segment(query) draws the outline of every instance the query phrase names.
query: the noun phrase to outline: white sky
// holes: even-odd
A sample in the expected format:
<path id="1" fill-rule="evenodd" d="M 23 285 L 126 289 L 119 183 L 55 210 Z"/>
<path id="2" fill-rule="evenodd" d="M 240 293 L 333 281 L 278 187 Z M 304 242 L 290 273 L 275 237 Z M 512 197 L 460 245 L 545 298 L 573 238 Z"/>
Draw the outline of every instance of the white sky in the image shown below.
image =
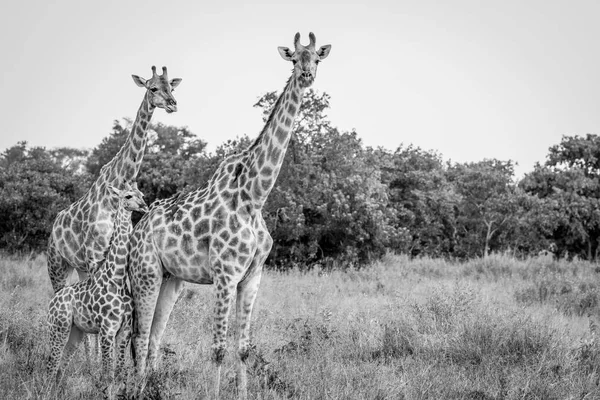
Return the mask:
<path id="1" fill-rule="evenodd" d="M 93 148 L 110 132 L 114 118 L 134 117 L 144 93 L 130 78 L 132 73 L 149 78 L 151 65 L 168 67 L 170 77 L 184 78 L 176 93 L 180 112 L 168 115 L 157 109 L 152 121 L 186 127 L 209 144 L 210 151 L 225 140 L 244 134 L 255 137 L 262 127 L 261 112 L 251 106 L 267 91 L 282 90 L 292 67 L 280 58 L 276 46 L 292 47 L 293 34 L 299 30 L 306 44 L 310 30 L 316 34 L 317 45 L 332 44 L 331 56 L 320 64 L 314 88 L 331 94 L 330 120 L 344 131 L 355 128 L 366 145 L 395 149 L 401 143 L 437 150 L 447 159 L 460 162 L 493 158 L 517 160 L 519 175 L 532 169 L 534 161 L 544 162 L 548 147 L 559 142 L 562 135 L 600 133 L 600 23 L 600 1 L 401 1 L 365 0 L 361 2 L 297 1 L 291 4 L 232 1 L 95 1 L 22 1 L 0 4 L 0 151 L 22 140 L 38 146 Z"/>

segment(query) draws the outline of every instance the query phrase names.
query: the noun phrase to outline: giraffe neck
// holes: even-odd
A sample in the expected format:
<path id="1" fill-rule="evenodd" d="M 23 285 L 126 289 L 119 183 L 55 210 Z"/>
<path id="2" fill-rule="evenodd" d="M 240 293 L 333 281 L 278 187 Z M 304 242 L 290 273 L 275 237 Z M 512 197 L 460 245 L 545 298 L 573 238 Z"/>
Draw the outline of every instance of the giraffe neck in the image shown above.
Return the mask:
<path id="1" fill-rule="evenodd" d="M 125 142 L 119 151 L 107 165 L 101 169 L 101 174 L 106 182 L 120 187 L 124 181 L 132 181 L 137 177 L 143 158 L 147 140 L 147 129 L 155 108 L 150 102 L 150 91 L 147 91 L 137 113 L 135 121 L 129 134 Z"/>
<path id="2" fill-rule="evenodd" d="M 245 163 L 247 167 L 240 173 L 246 175 L 246 187 L 254 204 L 255 208 L 261 208 L 266 200 L 274 185 L 280 170 L 291 135 L 292 129 L 302 101 L 302 97 L 305 89 L 300 87 L 293 74 L 288 81 L 283 91 L 277 100 L 260 135 L 248 150 L 247 159 Z"/>
<path id="3" fill-rule="evenodd" d="M 99 278 L 104 282 L 108 282 L 112 281 L 118 285 L 122 284 L 126 275 L 126 269 L 128 257 L 128 241 L 131 212 L 126 210 L 121 203 L 119 204 L 116 213 L 114 223 L 115 229 L 112 236 L 109 249 Z"/>

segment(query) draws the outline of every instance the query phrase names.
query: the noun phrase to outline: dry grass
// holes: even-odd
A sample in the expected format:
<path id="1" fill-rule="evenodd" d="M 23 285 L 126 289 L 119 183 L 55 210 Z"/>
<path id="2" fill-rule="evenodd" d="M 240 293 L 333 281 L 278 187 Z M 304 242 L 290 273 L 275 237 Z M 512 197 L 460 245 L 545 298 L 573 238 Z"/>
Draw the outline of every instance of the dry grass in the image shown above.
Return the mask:
<path id="1" fill-rule="evenodd" d="M 298 398 L 303 399 L 595 399 L 600 398 L 600 345 L 598 323 L 600 275 L 595 264 L 557 262 L 544 258 L 519 261 L 501 255 L 460 264 L 430 259 L 412 260 L 393 256 L 367 269 L 356 271 L 265 273 L 251 326 L 256 349 L 249 361 L 249 398 L 266 399 Z M 59 388 L 50 391 L 44 383 L 44 369 L 47 355 L 45 313 L 51 290 L 43 257 L 27 259 L 0 258 L 0 398 L 85 399 L 102 398 L 94 383 L 99 369 L 98 360 L 88 363 L 80 349 Z M 175 307 L 163 343 L 161 368 L 151 376 L 146 392 L 148 399 L 185 399 L 210 398 L 214 376 L 210 361 L 211 288 L 189 284 Z M 223 398 L 235 398 L 234 363 L 235 346 L 232 334 L 223 372 L 222 389 Z"/>

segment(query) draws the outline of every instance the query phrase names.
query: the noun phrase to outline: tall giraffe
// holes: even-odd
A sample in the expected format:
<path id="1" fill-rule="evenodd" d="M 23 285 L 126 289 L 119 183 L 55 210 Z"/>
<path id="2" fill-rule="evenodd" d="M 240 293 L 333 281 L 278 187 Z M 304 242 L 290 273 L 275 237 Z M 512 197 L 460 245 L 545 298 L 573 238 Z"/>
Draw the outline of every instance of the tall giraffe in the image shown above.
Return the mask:
<path id="1" fill-rule="evenodd" d="M 154 369 L 157 359 L 159 345 L 172 309 L 182 290 L 184 281 L 201 284 L 214 284 L 213 357 L 217 367 L 216 378 L 216 394 L 218 398 L 221 366 L 225 353 L 228 318 L 233 300 L 237 293 L 236 318 L 238 322 L 238 395 L 246 399 L 246 361 L 249 351 L 249 330 L 251 313 L 258 289 L 264 262 L 271 249 L 272 241 L 261 213 L 262 208 L 277 178 L 288 144 L 293 124 L 302 100 L 303 92 L 313 83 L 318 63 L 329 55 L 331 45 L 315 49 L 315 35 L 311 32 L 309 46 L 300 45 L 300 33 L 294 37 L 295 52 L 283 46 L 277 49 L 284 59 L 293 63 L 293 71 L 282 93 L 277 100 L 265 126 L 253 144 L 243 152 L 226 158 L 204 188 L 156 202 L 135 227 L 131 237 L 130 274 L 137 319 L 134 323 L 134 343 L 138 376 L 143 378 L 148 364 Z"/>
<path id="2" fill-rule="evenodd" d="M 68 277 L 75 267 L 81 279 L 94 271 L 105 256 L 113 229 L 115 205 L 110 186 L 122 188 L 125 182 L 134 182 L 140 168 L 146 145 L 146 134 L 149 123 L 156 107 L 163 108 L 168 114 L 177 111 L 177 104 L 171 91 L 182 81 L 178 78 L 169 80 L 165 66 L 162 75 L 156 74 L 156 67 L 152 66 L 152 77 L 147 80 L 136 75 L 131 76 L 137 85 L 146 89 L 145 95 L 137 113 L 135 122 L 125 142 L 113 159 L 101 168 L 100 175 L 83 196 L 67 208 L 59 212 L 54 222 L 47 250 L 49 276 L 55 293 L 65 285 Z M 131 222 L 128 227 L 131 231 Z"/>
<path id="3" fill-rule="evenodd" d="M 113 234 L 107 256 L 103 263 L 91 276 L 73 285 L 64 287 L 57 292 L 49 303 L 48 321 L 50 329 L 50 342 L 51 352 L 48 362 L 48 370 L 50 378 L 58 378 L 58 371 L 64 352 L 66 368 L 84 333 L 94 333 L 100 335 L 102 350 L 102 380 L 106 387 L 106 393 L 110 398 L 115 374 L 121 382 L 126 353 L 130 343 L 133 303 L 127 283 L 127 268 L 131 214 L 133 210 L 144 212 L 148 210 L 140 190 L 127 184 L 123 191 L 111 185 L 108 189 L 117 202 Z M 114 367 L 115 344 L 118 350 L 116 371 Z"/>

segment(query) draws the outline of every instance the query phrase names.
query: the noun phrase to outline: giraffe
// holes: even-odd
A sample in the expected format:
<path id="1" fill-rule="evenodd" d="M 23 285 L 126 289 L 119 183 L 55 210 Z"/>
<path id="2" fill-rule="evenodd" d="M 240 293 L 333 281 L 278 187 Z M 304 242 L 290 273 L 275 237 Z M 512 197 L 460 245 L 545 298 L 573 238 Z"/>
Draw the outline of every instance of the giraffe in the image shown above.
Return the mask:
<path id="1" fill-rule="evenodd" d="M 122 191 L 113 186 L 108 187 L 116 201 L 114 228 L 109 249 L 106 258 L 99 268 L 87 278 L 73 285 L 64 287 L 57 292 L 49 303 L 48 322 L 50 329 L 50 344 L 51 352 L 48 363 L 48 373 L 51 378 L 57 378 L 63 352 L 65 356 L 65 369 L 84 333 L 100 334 L 102 353 L 102 380 L 106 387 L 106 395 L 110 398 L 115 374 L 120 379 L 131 335 L 133 304 L 127 282 L 127 265 L 129 246 L 129 228 L 132 210 L 144 212 L 148 210 L 141 191 L 125 183 L 126 188 Z M 115 343 L 118 350 L 116 371 L 114 367 Z"/>
<path id="2" fill-rule="evenodd" d="M 102 167 L 99 176 L 83 196 L 67 208 L 59 212 L 53 224 L 47 251 L 49 276 L 55 293 L 65 286 L 68 277 L 75 267 L 81 280 L 94 271 L 105 256 L 113 229 L 114 211 L 108 199 L 112 196 L 109 186 L 123 187 L 124 182 L 129 181 L 134 182 L 140 168 L 146 145 L 146 132 L 155 107 L 164 108 L 168 114 L 177 111 L 177 104 L 172 94 L 173 89 L 182 81 L 178 78 L 169 80 L 166 67 L 162 67 L 162 75 L 156 74 L 156 67 L 152 65 L 152 77 L 147 80 L 136 75 L 131 75 L 136 85 L 147 89 L 137 114 L 135 122 L 124 144 L 112 160 Z"/>
<path id="3" fill-rule="evenodd" d="M 240 398 L 247 398 L 246 359 L 249 355 L 250 343 L 249 334 L 251 313 L 258 290 L 264 263 L 273 243 L 261 213 L 262 208 L 277 178 L 291 134 L 292 126 L 301 104 L 303 93 L 314 81 L 318 63 L 329 55 L 331 45 L 315 49 L 315 35 L 311 32 L 309 46 L 300 45 L 300 34 L 296 33 L 294 40 L 295 52 L 285 47 L 278 47 L 282 59 L 293 62 L 293 71 L 282 93 L 277 100 L 265 126 L 253 144 L 241 153 L 227 157 L 222 163 L 204 188 L 155 202 L 149 211 L 135 227 L 131 237 L 130 276 L 137 317 L 134 323 L 134 345 L 137 373 L 143 384 L 147 366 L 156 367 L 159 345 L 172 309 L 183 288 L 183 281 L 213 285 L 214 301 L 212 359 L 216 365 L 215 394 L 219 395 L 221 365 L 225 354 L 228 319 L 233 300 L 237 295 L 236 318 L 238 325 L 238 340 L 237 385 Z"/>

